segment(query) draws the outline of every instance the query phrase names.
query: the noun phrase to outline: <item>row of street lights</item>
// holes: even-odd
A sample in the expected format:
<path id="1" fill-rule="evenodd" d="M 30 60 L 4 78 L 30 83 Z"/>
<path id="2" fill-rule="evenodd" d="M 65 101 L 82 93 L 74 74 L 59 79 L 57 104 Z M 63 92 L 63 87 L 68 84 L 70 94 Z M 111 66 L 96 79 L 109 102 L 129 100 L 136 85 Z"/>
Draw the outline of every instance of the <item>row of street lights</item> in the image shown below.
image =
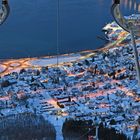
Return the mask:
<path id="1" fill-rule="evenodd" d="M 131 21 L 127 19 L 123 16 L 122 15 L 120 11 L 120 0 L 114 0 L 114 2 L 111 9 L 112 13 L 113 16 L 117 24 L 122 27 L 122 28 L 128 32 L 130 32 L 131 36 L 132 43 L 133 47 L 133 50 L 135 58 L 135 62 L 137 74 L 138 84 L 140 87 L 140 67 L 139 62 L 138 53 L 135 40 L 134 36 L 140 36 L 140 31 L 139 33 L 140 27 L 137 25 L 140 25 L 138 20 L 137 23 L 135 20 L 131 20 Z M 0 13 L 0 25 L 2 25 L 6 20 L 10 12 L 10 8 L 8 2 L 8 0 L 2 0 L 2 5 Z M 98 128 L 99 128 L 98 124 L 98 120 L 95 120 L 96 126 L 96 140 L 98 140 Z"/>
<path id="2" fill-rule="evenodd" d="M 127 19 L 121 14 L 120 9 L 120 0 L 114 0 L 114 2 L 111 8 L 111 11 L 114 18 L 117 24 L 122 27 L 125 31 L 130 32 L 131 36 L 132 43 L 133 47 L 133 49 L 135 60 L 136 69 L 137 73 L 138 84 L 140 87 L 140 69 L 139 60 L 138 55 L 139 57 L 136 45 L 135 37 L 133 36 L 140 36 L 140 25 L 139 27 L 140 23 L 140 19 L 136 20 L 138 21 L 131 19 L 132 20 Z M 8 0 L 2 0 L 2 6 L 0 12 L 0 25 L 2 25 L 6 20 L 10 12 L 10 8 L 8 2 Z"/>

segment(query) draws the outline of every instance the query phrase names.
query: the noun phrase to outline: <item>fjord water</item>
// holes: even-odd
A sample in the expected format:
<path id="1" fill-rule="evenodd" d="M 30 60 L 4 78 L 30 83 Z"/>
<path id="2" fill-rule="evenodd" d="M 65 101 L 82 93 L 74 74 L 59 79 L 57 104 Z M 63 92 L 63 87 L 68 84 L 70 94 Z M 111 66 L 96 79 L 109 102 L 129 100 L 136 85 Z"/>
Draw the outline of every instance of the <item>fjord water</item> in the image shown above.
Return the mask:
<path id="1" fill-rule="evenodd" d="M 5 24 L 0 27 L 0 58 L 13 58 L 28 57 L 48 55 L 52 55 L 56 54 L 57 43 L 56 39 L 57 31 L 57 5 L 58 0 L 10 0 L 10 4 L 11 10 L 10 14 Z M 104 44 L 104 41 L 97 39 L 97 36 L 103 35 L 102 31 L 102 27 L 107 23 L 113 21 L 110 12 L 110 7 L 113 0 L 60 0 L 60 13 L 59 24 L 60 22 L 59 31 L 59 53 L 67 53 L 99 48 Z M 130 0 L 124 0 L 125 4 L 127 3 L 130 7 Z M 131 6 L 133 5 L 131 2 Z"/>

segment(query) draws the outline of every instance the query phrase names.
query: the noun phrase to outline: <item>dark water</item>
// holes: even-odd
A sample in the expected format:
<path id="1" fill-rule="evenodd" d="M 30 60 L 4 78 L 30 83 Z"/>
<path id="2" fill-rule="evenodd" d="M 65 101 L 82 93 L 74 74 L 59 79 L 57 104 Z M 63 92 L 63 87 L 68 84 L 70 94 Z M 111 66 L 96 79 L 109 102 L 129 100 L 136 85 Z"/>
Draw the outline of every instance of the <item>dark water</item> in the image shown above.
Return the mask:
<path id="1" fill-rule="evenodd" d="M 57 20 L 57 0 L 10 0 L 11 11 L 10 15 L 8 19 L 4 25 L 0 27 L 0 58 L 12 58 L 33 56 L 52 55 L 57 53 L 56 48 Z M 64 53 L 73 52 L 84 50 L 94 49 L 98 48 L 104 44 L 104 41 L 97 39 L 97 35 L 104 35 L 101 31 L 102 27 L 107 23 L 113 21 L 110 12 L 110 7 L 113 0 L 60 0 L 60 21 L 59 46 L 60 53 Z M 128 7 L 133 8 L 135 0 L 123 0 L 124 7 L 124 13 L 128 13 L 125 10 Z M 136 9 L 140 9 L 139 5 L 136 3 Z"/>

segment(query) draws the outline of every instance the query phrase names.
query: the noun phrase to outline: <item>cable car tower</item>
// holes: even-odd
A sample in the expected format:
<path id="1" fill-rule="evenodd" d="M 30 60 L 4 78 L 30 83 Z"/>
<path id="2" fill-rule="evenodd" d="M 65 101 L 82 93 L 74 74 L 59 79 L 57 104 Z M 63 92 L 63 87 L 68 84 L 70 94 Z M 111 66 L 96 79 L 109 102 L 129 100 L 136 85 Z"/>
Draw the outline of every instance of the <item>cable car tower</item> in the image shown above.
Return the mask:
<path id="1" fill-rule="evenodd" d="M 135 36 L 136 36 L 140 37 L 140 17 L 136 18 L 132 19 L 134 18 L 129 19 L 125 18 L 121 13 L 120 8 L 120 0 L 114 0 L 114 2 L 111 8 L 111 12 L 114 18 L 114 19 L 119 26 L 123 28 L 123 29 L 131 34 L 131 38 L 133 49 L 134 56 L 135 58 L 135 62 L 137 74 L 138 85 L 140 86 L 140 69 L 139 60 L 139 56 L 136 45 Z"/>
<path id="2" fill-rule="evenodd" d="M 8 2 L 8 0 L 2 0 L 2 6 L 0 10 L 0 25 L 2 25 L 6 20 L 10 12 L 10 8 Z"/>

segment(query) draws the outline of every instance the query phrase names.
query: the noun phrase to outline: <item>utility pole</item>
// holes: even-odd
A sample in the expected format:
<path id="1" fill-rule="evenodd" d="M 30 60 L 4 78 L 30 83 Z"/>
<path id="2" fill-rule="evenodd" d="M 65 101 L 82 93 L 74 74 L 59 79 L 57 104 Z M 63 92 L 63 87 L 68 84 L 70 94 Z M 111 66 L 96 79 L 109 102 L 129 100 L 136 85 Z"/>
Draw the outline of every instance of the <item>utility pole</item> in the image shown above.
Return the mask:
<path id="1" fill-rule="evenodd" d="M 99 134 L 98 135 L 99 131 L 98 133 L 99 129 L 99 118 L 97 117 L 95 117 L 94 122 L 95 120 L 96 132 L 95 140 L 99 140 L 98 136 Z"/>
<path id="2" fill-rule="evenodd" d="M 111 8 L 111 12 L 114 18 L 114 19 L 118 25 L 124 29 L 126 31 L 130 33 L 131 37 L 132 44 L 133 48 L 133 52 L 135 60 L 136 69 L 137 75 L 138 85 L 140 88 L 140 71 L 139 56 L 137 49 L 135 38 L 135 36 L 140 36 L 140 30 L 139 32 L 140 28 L 139 26 L 140 24 L 140 19 L 137 19 L 137 21 L 132 19 L 131 18 L 131 22 L 129 19 L 127 19 L 121 14 L 120 9 L 120 0 L 114 0 L 114 2 Z"/>
<path id="3" fill-rule="evenodd" d="M 130 31 L 131 37 L 131 38 L 133 49 L 135 60 L 136 70 L 137 74 L 138 84 L 140 87 L 140 70 L 139 59 L 139 55 L 137 49 L 136 42 L 134 36 L 133 30 Z"/>

